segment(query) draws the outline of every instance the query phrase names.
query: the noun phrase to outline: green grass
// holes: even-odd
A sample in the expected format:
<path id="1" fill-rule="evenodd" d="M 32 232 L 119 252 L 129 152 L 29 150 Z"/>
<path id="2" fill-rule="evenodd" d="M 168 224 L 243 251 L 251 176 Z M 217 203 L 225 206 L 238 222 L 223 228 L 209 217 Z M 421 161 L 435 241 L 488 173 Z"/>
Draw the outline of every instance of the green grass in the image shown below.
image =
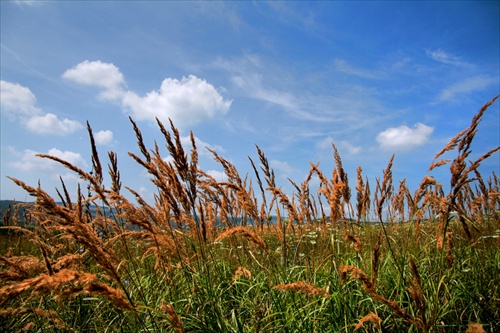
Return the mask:
<path id="1" fill-rule="evenodd" d="M 354 332 L 500 332 L 500 182 L 495 174 L 484 181 L 477 169 L 482 161 L 500 149 L 496 148 L 467 164 L 471 143 L 481 116 L 495 98 L 474 117 L 470 127 L 456 136 L 436 157 L 456 150 L 457 156 L 451 164 L 451 189 L 445 195 L 442 184 L 427 176 L 413 195 L 401 182 L 397 192 L 392 185 L 391 161 L 372 194 L 358 169 L 357 203 L 355 212 L 347 189 L 348 179 L 336 150 L 334 156 L 336 167 L 330 180 L 313 164 L 306 181 L 299 185 L 292 183 L 298 192 L 289 197 L 278 188 L 264 153 L 258 148 L 261 172 L 252 163 L 263 198 L 260 203 L 247 177 L 242 179 L 233 165 L 213 152 L 226 173 L 227 182 L 219 183 L 198 168 L 194 135 L 190 155 L 184 152 L 177 129 L 172 124 L 170 133 L 159 123 L 173 162 L 165 162 L 158 147 L 147 151 L 136 123 L 132 122 L 143 158 L 130 154 L 150 175 L 158 190 L 155 204 L 148 204 L 133 189 L 127 189 L 138 200 L 132 204 L 122 193 L 116 155 L 109 153 L 109 177 L 106 181 L 90 127 L 93 171 L 86 172 L 56 157 L 42 155 L 64 165 L 85 181 L 89 194 L 83 195 L 79 187 L 76 200 L 72 202 L 64 183 L 58 192 L 60 205 L 42 189 L 32 187 L 16 179 L 11 179 L 37 199 L 36 204 L 26 206 L 23 214 L 7 211 L 2 218 L 4 226 L 0 235 L 0 332 Z M 321 186 L 318 193 L 308 193 L 312 175 L 318 176 Z M 430 169 L 450 163 L 443 159 L 433 164 Z M 367 215 L 379 218 L 379 223 L 367 223 Z M 278 216 L 274 223 L 268 224 L 270 215 Z"/>

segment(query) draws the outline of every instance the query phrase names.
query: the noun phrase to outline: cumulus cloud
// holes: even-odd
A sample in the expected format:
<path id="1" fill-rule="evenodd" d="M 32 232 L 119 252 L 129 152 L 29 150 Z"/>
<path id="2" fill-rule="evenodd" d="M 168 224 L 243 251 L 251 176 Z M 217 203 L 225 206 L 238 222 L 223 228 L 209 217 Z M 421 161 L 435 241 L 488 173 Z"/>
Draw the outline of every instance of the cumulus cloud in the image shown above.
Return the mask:
<path id="1" fill-rule="evenodd" d="M 32 172 L 33 171 L 55 171 L 58 167 L 64 170 L 60 164 L 52 160 L 35 156 L 41 153 L 33 150 L 27 149 L 20 153 L 16 152 L 19 160 L 9 163 L 10 166 L 20 170 Z M 70 151 L 62 151 L 56 148 L 51 148 L 46 154 L 58 157 L 68 162 L 81 168 L 86 168 L 87 164 L 80 154 Z"/>
<path id="2" fill-rule="evenodd" d="M 102 130 L 104 131 L 99 131 L 94 134 L 94 138 L 97 145 L 105 146 L 110 145 L 113 141 L 113 132 L 109 130 Z"/>
<path id="3" fill-rule="evenodd" d="M 20 85 L 20 84 L 3 81 L 0 81 L 0 98 L 2 113 L 12 119 L 19 117 L 27 117 L 38 114 L 42 111 L 35 106 L 36 98 L 29 88 Z"/>
<path id="4" fill-rule="evenodd" d="M 34 116 L 30 118 L 26 121 L 26 127 L 31 131 L 35 133 L 44 134 L 51 134 L 64 135 L 72 133 L 84 127 L 77 121 L 66 119 L 60 119 L 55 115 L 51 113 L 48 113 L 42 116 Z"/>
<path id="5" fill-rule="evenodd" d="M 122 101 L 124 106 L 128 108 L 135 119 L 142 120 L 152 120 L 156 117 L 167 124 L 170 117 L 176 126 L 183 127 L 198 123 L 203 120 L 212 118 L 218 115 L 223 115 L 227 113 L 230 107 L 232 101 L 225 100 L 213 86 L 206 81 L 190 74 L 188 77 L 184 77 L 180 80 L 168 78 L 163 81 L 159 91 L 152 91 L 142 97 L 130 91 L 125 94 Z"/>
<path id="6" fill-rule="evenodd" d="M 228 112 L 232 102 L 224 99 L 216 88 L 205 80 L 192 75 L 181 79 L 169 78 L 164 79 L 159 90 L 154 90 L 141 97 L 134 92 L 125 90 L 126 83 L 123 75 L 114 64 L 97 61 L 90 61 L 86 60 L 63 73 L 62 77 L 77 83 L 101 88 L 100 98 L 111 100 L 120 100 L 124 108 L 137 120 L 147 120 L 154 121 L 156 117 L 167 124 L 170 117 L 177 127 L 189 126 Z"/>
<path id="7" fill-rule="evenodd" d="M 382 149 L 389 150 L 410 150 L 426 143 L 433 132 L 434 128 L 421 123 L 417 123 L 411 128 L 404 125 L 397 127 L 388 128 L 377 135 L 376 140 Z"/>
<path id="8" fill-rule="evenodd" d="M 469 93 L 475 91 L 481 90 L 489 86 L 494 84 L 498 84 L 498 78 L 489 77 L 481 76 L 475 76 L 456 83 L 441 91 L 438 97 L 438 101 L 453 101 L 457 95 L 461 95 Z"/>
<path id="9" fill-rule="evenodd" d="M 103 90 L 99 96 L 104 99 L 110 99 L 112 100 L 121 97 L 124 92 L 125 80 L 123 75 L 120 71 L 118 67 L 111 63 L 104 63 L 100 61 L 90 61 L 86 60 L 65 71 L 62 76 L 64 78 L 80 84 L 101 87 Z"/>
<path id="10" fill-rule="evenodd" d="M 44 114 L 41 109 L 35 106 L 36 102 L 36 98 L 30 89 L 19 84 L 5 81 L 1 81 L 1 92 L 0 96 L 2 113 L 7 115 L 9 119 L 22 123 L 29 131 L 40 134 L 47 134 L 66 135 L 74 132 L 84 127 L 79 122 L 67 119 L 59 119 L 57 115 L 50 113 Z"/>

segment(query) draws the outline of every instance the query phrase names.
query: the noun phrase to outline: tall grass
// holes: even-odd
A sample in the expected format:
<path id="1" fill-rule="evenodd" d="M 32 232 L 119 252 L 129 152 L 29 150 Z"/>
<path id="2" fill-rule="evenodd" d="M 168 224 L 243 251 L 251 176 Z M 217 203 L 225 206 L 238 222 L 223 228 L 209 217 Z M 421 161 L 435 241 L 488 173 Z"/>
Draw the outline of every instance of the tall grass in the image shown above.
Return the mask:
<path id="1" fill-rule="evenodd" d="M 157 189 L 153 203 L 147 201 L 135 190 L 124 187 L 136 200 L 132 203 L 124 193 L 116 154 L 110 151 L 107 176 L 88 123 L 93 171 L 87 172 L 55 156 L 38 155 L 58 162 L 78 175 L 88 188 L 77 187 L 77 199 L 72 199 L 62 179 L 57 199 L 50 196 L 41 188 L 31 186 L 18 179 L 10 178 L 36 199 L 36 203 L 25 207 L 29 213 L 19 221 L 17 212 L 5 214 L 0 255 L 0 331 L 11 332 L 392 332 L 494 332 L 500 330 L 500 200 L 499 181 L 495 172 L 486 179 L 477 171 L 482 161 L 496 152 L 500 147 L 490 150 L 474 161 L 469 161 L 472 143 L 482 116 L 498 96 L 481 108 L 467 129 L 461 132 L 437 155 L 429 170 L 449 165 L 451 175 L 450 192 L 444 193 L 443 185 L 429 175 L 425 177 L 416 191 L 411 194 L 403 179 L 396 190 L 392 178 L 392 157 L 372 196 L 368 179 L 363 176 L 361 167 L 357 169 L 356 202 L 351 202 L 352 193 L 337 148 L 333 146 L 335 167 L 330 179 L 313 163 L 305 180 L 300 185 L 290 180 L 296 192 L 288 196 L 275 182 L 275 176 L 263 151 L 257 146 L 260 168 L 250 159 L 257 182 L 255 187 L 250 178 L 241 176 L 234 165 L 213 151 L 214 158 L 224 169 L 228 181 L 219 182 L 199 168 L 196 142 L 192 133 L 190 152 L 182 146 L 179 133 L 171 122 L 169 131 L 159 120 L 158 125 L 172 159 L 166 162 L 158 144 L 151 149 L 146 148 L 138 125 L 130 119 L 141 155 L 128 154 L 148 172 Z M 317 193 L 309 192 L 309 183 L 314 175 L 321 181 Z M 444 153 L 456 155 L 453 160 L 441 159 Z M 368 223 L 371 215 L 378 223 Z"/>

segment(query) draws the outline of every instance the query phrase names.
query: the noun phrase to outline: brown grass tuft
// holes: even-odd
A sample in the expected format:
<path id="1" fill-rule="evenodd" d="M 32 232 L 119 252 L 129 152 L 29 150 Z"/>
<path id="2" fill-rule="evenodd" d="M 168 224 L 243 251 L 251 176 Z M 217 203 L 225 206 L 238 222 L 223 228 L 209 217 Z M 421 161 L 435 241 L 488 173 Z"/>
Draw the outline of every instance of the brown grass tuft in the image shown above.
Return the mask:
<path id="1" fill-rule="evenodd" d="M 280 284 L 273 287 L 273 289 L 284 291 L 294 291 L 300 293 L 306 294 L 310 296 L 318 296 L 329 297 L 330 293 L 325 290 L 324 289 L 313 284 L 310 284 L 304 281 L 293 282 L 295 283 L 284 284 Z"/>
<path id="2" fill-rule="evenodd" d="M 216 238 L 216 242 L 223 239 L 235 234 L 240 234 L 247 238 L 251 240 L 257 245 L 263 249 L 267 249 L 267 246 L 263 240 L 258 236 L 254 233 L 250 231 L 245 227 L 239 226 L 230 229 L 226 231 L 221 234 Z"/>
<path id="3" fill-rule="evenodd" d="M 362 327 L 363 327 L 364 323 L 368 322 L 372 323 L 374 328 L 379 328 L 381 327 L 382 319 L 376 314 L 372 312 L 369 313 L 369 314 L 365 316 L 355 325 L 354 330 L 355 331 L 356 331 Z"/>
<path id="4" fill-rule="evenodd" d="M 242 277 L 248 280 L 252 279 L 252 272 L 247 269 L 241 266 L 239 266 L 235 272 L 234 277 L 233 275 L 233 280 L 237 280 Z"/>
<path id="5" fill-rule="evenodd" d="M 470 322 L 466 331 L 464 332 L 467 333 L 486 333 L 486 332 L 483 327 L 480 323 L 474 323 Z"/>
<path id="6" fill-rule="evenodd" d="M 171 324 L 175 330 L 179 333 L 183 333 L 184 331 L 184 327 L 182 321 L 180 317 L 175 311 L 175 310 L 171 304 L 165 304 L 163 300 L 161 305 L 160 307 L 167 315 Z"/>

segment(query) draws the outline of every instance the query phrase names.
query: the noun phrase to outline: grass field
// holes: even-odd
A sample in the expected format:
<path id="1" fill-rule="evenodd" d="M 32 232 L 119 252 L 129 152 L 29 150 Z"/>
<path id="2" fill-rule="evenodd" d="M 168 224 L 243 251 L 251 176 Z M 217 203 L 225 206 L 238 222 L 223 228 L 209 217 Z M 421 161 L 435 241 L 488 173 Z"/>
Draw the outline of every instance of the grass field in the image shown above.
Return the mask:
<path id="1" fill-rule="evenodd" d="M 458 134 L 438 153 L 429 169 L 450 167 L 451 179 L 448 194 L 436 178 L 426 176 L 413 194 L 401 181 L 395 187 L 391 172 L 392 158 L 376 184 L 370 184 L 358 167 L 353 195 L 340 157 L 334 146 L 335 168 L 330 179 L 313 163 L 308 177 L 300 184 L 293 183 L 296 191 L 293 195 L 286 194 L 277 185 L 264 152 L 258 148 L 259 165 L 251 161 L 255 174 L 254 184 L 241 176 L 230 162 L 212 152 L 227 174 L 227 182 L 218 182 L 199 168 L 194 135 L 189 153 L 182 147 L 177 129 L 172 125 L 169 131 L 158 121 L 173 162 L 165 162 L 158 147 L 149 150 L 144 145 L 139 127 L 131 120 L 142 156 L 131 155 L 150 175 L 157 188 L 155 204 L 148 203 L 133 189 L 123 189 L 116 154 L 109 153 L 108 172 L 104 171 L 90 128 L 93 170 L 89 173 L 53 156 L 40 155 L 61 163 L 84 180 L 87 188 L 78 190 L 78 198 L 72 201 L 62 181 L 58 199 L 17 179 L 11 179 L 36 198 L 36 204 L 27 206 L 29 213 L 22 218 L 13 210 L 4 214 L 0 245 L 0 332 L 406 332 L 500 332 L 500 185 L 496 173 L 484 178 L 477 170 L 483 160 L 498 152 L 499 147 L 484 153 L 477 161 L 470 161 L 471 145 L 481 117 L 498 96 L 482 107 L 465 130 Z M 318 177 L 321 185 L 318 191 L 309 192 L 311 177 Z M 136 202 L 129 201 L 122 191 L 134 194 Z M 444 153 L 453 154 L 453 160 L 442 160 Z"/>

